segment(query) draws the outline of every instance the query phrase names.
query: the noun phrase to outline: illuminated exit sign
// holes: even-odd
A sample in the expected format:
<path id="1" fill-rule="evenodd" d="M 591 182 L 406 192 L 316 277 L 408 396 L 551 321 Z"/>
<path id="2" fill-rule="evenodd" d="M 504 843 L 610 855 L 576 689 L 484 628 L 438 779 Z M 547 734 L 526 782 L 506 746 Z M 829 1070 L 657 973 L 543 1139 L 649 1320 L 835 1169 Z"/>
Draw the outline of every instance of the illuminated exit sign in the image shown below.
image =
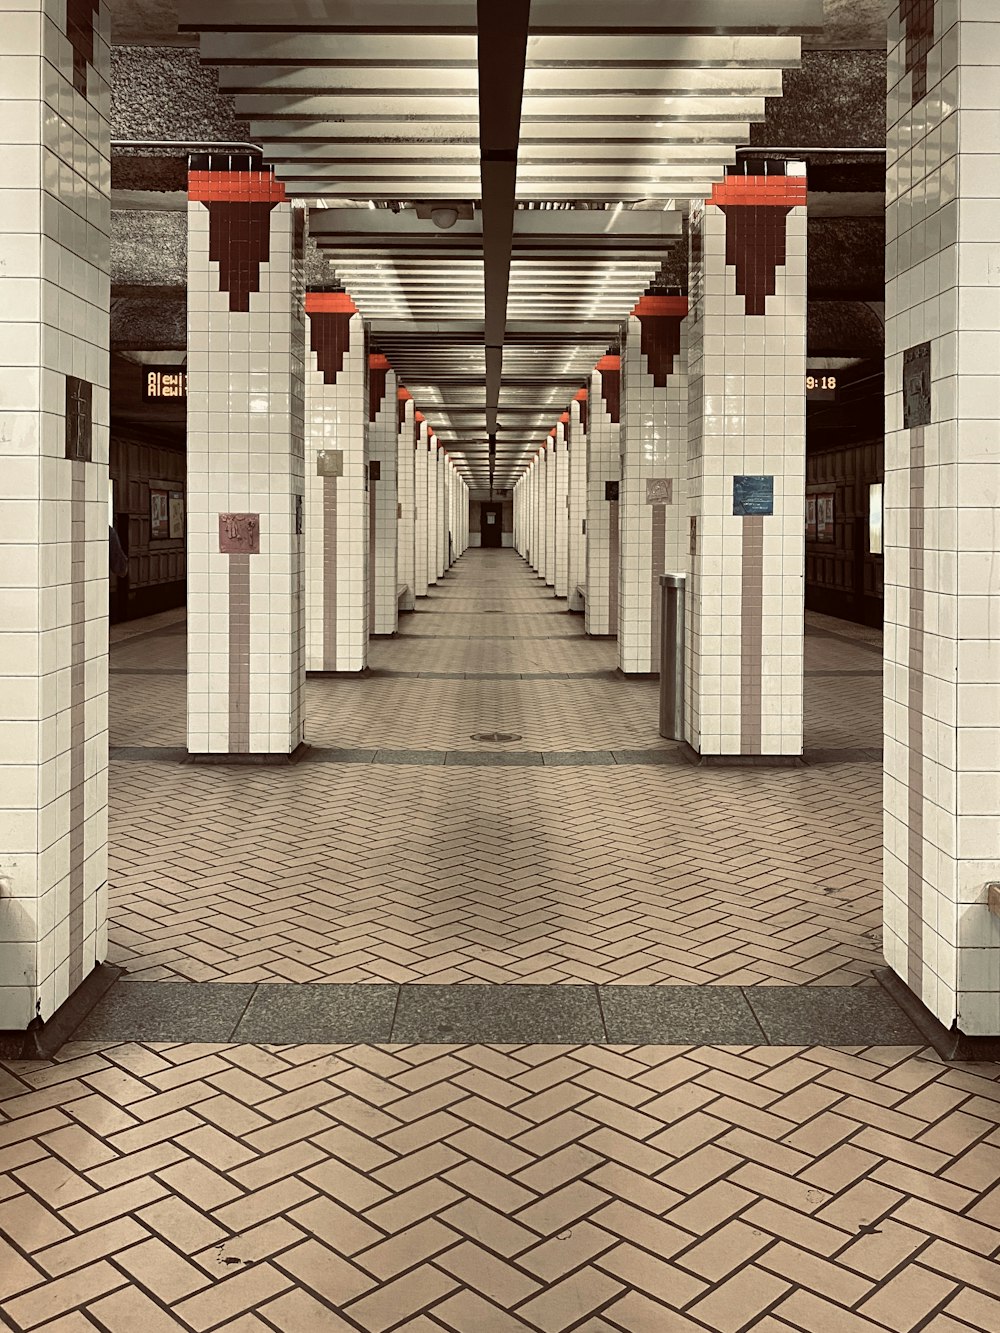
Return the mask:
<path id="1" fill-rule="evenodd" d="M 838 381 L 837 373 L 831 371 L 811 370 L 806 373 L 806 395 L 808 400 L 836 400 Z"/>
<path id="2" fill-rule="evenodd" d="M 148 367 L 144 370 L 142 396 L 145 401 L 176 400 L 185 400 L 187 396 L 187 373 L 185 367 Z"/>

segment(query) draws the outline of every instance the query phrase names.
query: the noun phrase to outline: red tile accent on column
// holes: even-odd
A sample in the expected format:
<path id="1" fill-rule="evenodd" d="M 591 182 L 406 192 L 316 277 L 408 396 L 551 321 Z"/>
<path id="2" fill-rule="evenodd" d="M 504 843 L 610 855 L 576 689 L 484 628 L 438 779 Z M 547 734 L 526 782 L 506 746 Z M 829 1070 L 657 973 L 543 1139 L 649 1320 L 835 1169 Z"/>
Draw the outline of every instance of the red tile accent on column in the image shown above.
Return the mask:
<path id="1" fill-rule="evenodd" d="M 285 188 L 269 167 L 256 170 L 211 170 L 193 169 L 189 172 L 189 199 L 201 202 L 208 208 L 210 220 L 209 258 L 219 264 L 220 289 L 229 295 L 230 311 L 248 312 L 251 293 L 260 291 L 260 265 L 270 259 L 270 214 L 275 204 L 286 200 Z"/>
<path id="2" fill-rule="evenodd" d="M 766 298 L 776 291 L 776 269 L 785 264 L 786 255 L 787 215 L 791 208 L 807 203 L 807 184 L 804 176 L 730 176 L 714 186 L 708 203 L 717 205 L 726 217 L 726 263 L 736 268 L 736 291 L 745 298 L 746 315 L 764 315 L 766 308 Z"/>
<path id="3" fill-rule="evenodd" d="M 687 297 L 643 296 L 631 312 L 641 321 L 641 352 L 646 358 L 648 372 L 653 379 L 656 387 L 666 387 L 667 379 L 673 371 L 675 358 L 679 354 L 681 339 L 681 322 L 688 312 L 688 301 Z"/>
<path id="4" fill-rule="evenodd" d="M 387 376 L 390 366 L 388 359 L 384 355 L 372 352 L 369 356 L 369 422 L 375 421 L 385 395 Z"/>
<path id="5" fill-rule="evenodd" d="M 347 293 L 316 292 L 307 291 L 305 295 L 305 309 L 309 318 L 311 350 L 316 354 L 318 367 L 323 375 L 325 384 L 335 384 L 350 344 L 350 321 L 357 308 Z"/>
<path id="6" fill-rule="evenodd" d="M 912 74 L 912 105 L 914 106 L 927 95 L 928 57 L 934 41 L 934 0 L 900 0 L 899 15 L 905 31 L 905 71 Z"/>
<path id="7" fill-rule="evenodd" d="M 398 429 L 401 430 L 405 422 L 406 406 L 406 401 L 412 401 L 412 395 L 401 385 L 397 391 L 398 417 Z"/>
<path id="8" fill-rule="evenodd" d="M 585 435 L 588 429 L 589 393 L 587 389 L 580 389 L 574 396 L 574 400 L 580 403 L 580 411 L 581 429 Z"/>
<path id="9" fill-rule="evenodd" d="M 99 0 L 66 0 L 66 34 L 73 50 L 73 85 L 77 92 L 86 98 L 87 92 L 87 67 L 93 65 L 94 49 L 94 19 L 99 7 Z"/>
<path id="10" fill-rule="evenodd" d="M 596 369 L 601 373 L 602 383 L 602 398 L 613 423 L 620 423 L 620 356 L 610 354 L 601 358 L 597 364 Z"/>

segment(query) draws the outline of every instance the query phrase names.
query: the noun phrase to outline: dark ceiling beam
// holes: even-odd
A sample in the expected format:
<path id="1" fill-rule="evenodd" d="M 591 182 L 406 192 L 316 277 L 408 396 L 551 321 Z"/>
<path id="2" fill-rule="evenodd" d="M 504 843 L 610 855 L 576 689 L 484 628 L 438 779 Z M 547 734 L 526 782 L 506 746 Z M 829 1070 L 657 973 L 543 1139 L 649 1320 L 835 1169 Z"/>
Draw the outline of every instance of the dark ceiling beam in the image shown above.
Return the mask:
<path id="1" fill-rule="evenodd" d="M 511 0 L 500 6 L 493 0 L 477 0 L 477 49 L 479 93 L 482 217 L 484 269 L 484 340 L 486 359 L 485 406 L 488 433 L 496 433 L 501 381 L 511 259 L 514 238 L 517 159 L 531 0 Z"/>

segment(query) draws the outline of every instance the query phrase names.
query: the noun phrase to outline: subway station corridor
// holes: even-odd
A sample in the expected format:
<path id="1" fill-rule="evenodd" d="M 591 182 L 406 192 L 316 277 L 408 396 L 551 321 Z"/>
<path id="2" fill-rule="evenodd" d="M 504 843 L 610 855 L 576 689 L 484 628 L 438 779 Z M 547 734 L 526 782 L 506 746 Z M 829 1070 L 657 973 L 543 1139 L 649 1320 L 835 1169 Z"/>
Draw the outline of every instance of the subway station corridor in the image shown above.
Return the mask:
<path id="1" fill-rule="evenodd" d="M 1000 1302 L 994 1254 L 1000 1246 L 1000 1067 L 942 1063 L 872 980 L 878 961 L 878 646 L 875 633 L 810 616 L 806 766 L 762 771 L 694 768 L 656 734 L 656 681 L 626 681 L 613 670 L 612 644 L 593 640 L 513 552 L 469 551 L 373 654 L 365 678 L 310 680 L 306 710 L 312 753 L 294 769 L 184 765 L 184 620 L 173 614 L 118 630 L 111 658 L 112 960 L 128 970 L 53 1061 L 3 1062 L 0 1085 L 0 1313 L 17 1330 L 435 1333 L 737 1333 L 995 1330 Z"/>

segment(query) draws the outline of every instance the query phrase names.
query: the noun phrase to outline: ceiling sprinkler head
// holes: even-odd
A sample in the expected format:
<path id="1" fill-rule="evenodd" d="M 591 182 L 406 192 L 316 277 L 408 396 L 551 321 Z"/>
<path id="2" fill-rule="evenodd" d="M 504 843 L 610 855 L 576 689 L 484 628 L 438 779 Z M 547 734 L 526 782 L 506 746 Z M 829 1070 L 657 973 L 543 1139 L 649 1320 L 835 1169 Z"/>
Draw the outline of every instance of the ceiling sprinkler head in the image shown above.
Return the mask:
<path id="1" fill-rule="evenodd" d="M 435 226 L 441 229 L 450 229 L 457 222 L 459 215 L 458 209 L 453 207 L 437 207 L 431 210 L 430 217 Z"/>

